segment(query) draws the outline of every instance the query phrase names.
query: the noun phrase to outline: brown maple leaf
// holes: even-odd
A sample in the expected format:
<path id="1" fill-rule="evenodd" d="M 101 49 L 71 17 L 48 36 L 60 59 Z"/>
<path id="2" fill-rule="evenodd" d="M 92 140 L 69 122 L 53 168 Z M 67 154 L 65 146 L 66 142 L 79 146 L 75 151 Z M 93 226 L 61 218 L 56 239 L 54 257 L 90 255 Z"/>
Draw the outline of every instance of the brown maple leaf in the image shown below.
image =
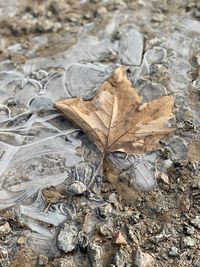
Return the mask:
<path id="1" fill-rule="evenodd" d="M 124 68 L 122 67 L 116 69 L 111 77 L 106 81 L 102 85 L 98 92 L 93 99 L 87 101 L 80 98 L 66 99 L 56 103 L 56 107 L 67 117 L 71 119 L 83 129 L 103 153 L 105 155 L 111 152 L 120 151 L 128 153 L 140 154 L 158 149 L 160 140 L 171 132 L 173 130 L 166 127 L 166 122 L 173 117 L 172 111 L 174 103 L 174 96 L 164 96 L 156 100 L 141 104 L 141 98 L 137 92 L 132 86 L 131 82 L 127 79 Z"/>

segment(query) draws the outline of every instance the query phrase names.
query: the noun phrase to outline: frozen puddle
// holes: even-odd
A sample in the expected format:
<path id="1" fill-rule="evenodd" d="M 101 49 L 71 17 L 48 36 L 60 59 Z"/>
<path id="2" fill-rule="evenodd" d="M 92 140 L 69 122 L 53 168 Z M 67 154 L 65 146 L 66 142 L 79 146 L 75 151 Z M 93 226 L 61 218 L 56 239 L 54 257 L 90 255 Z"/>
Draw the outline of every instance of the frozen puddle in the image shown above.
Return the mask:
<path id="1" fill-rule="evenodd" d="M 59 72 L 38 71 L 25 77 L 21 74 L 13 71 L 4 72 L 0 73 L 1 79 L 1 107 L 0 136 L 0 209 L 10 208 L 16 213 L 19 220 L 29 227 L 32 231 L 27 233 L 28 243 L 32 248 L 36 247 L 49 257 L 58 256 L 59 252 L 56 247 L 56 236 L 58 232 L 58 226 L 72 219 L 76 214 L 76 210 L 70 197 L 69 186 L 75 182 L 79 182 L 86 186 L 85 196 L 91 201 L 93 208 L 97 208 L 102 201 L 99 194 L 103 177 L 102 156 L 95 146 L 89 141 L 84 133 L 55 110 L 54 105 L 55 101 L 66 97 L 79 96 L 87 99 L 92 97 L 101 85 L 112 73 L 114 67 L 101 64 L 84 64 L 76 63 Z M 155 186 L 155 155 L 141 157 L 119 158 L 116 153 L 110 158 L 119 166 L 126 165 L 132 174 L 132 184 L 140 189 L 149 190 Z M 47 203 L 42 191 L 47 188 L 64 193 L 67 198 L 59 203 Z M 70 187 L 76 191 L 80 189 Z M 52 245 L 49 251 L 49 244 Z"/>

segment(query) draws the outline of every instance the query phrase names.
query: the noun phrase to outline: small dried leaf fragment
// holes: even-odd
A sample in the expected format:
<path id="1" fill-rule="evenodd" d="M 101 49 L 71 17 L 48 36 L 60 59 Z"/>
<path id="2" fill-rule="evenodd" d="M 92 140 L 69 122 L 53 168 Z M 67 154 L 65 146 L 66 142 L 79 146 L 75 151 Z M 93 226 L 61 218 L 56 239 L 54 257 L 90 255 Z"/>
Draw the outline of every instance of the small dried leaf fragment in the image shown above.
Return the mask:
<path id="1" fill-rule="evenodd" d="M 51 203 L 51 204 L 55 203 L 64 198 L 66 197 L 59 192 L 52 188 L 46 188 L 48 189 L 44 189 L 43 192 L 44 197 L 47 203 Z"/>
<path id="2" fill-rule="evenodd" d="M 115 244 L 123 246 L 124 244 L 126 247 L 127 243 L 127 242 L 125 238 L 121 232 L 118 232 L 115 238 Z"/>
<path id="3" fill-rule="evenodd" d="M 67 117 L 72 120 L 82 128 L 105 155 L 111 152 L 120 151 L 130 153 L 140 154 L 155 150 L 159 148 L 159 141 L 173 130 L 166 127 L 166 122 L 173 117 L 172 108 L 173 110 L 174 100 L 173 96 L 165 96 L 141 105 L 141 98 L 137 92 L 132 86 L 131 82 L 127 79 L 124 68 L 121 67 L 116 69 L 111 77 L 107 81 L 103 83 L 99 91 L 93 99 L 87 101 L 80 98 L 66 99 L 56 103 L 56 107 Z"/>

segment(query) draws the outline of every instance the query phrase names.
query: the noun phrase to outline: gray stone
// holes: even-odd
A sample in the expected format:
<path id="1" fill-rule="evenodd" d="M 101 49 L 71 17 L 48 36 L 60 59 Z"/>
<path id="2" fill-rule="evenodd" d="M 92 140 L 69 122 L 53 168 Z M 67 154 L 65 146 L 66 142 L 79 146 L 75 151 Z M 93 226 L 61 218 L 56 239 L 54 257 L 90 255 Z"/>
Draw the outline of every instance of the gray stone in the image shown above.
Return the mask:
<path id="1" fill-rule="evenodd" d="M 178 136 L 174 136 L 170 141 L 168 144 L 168 147 L 171 149 L 173 158 L 175 160 L 183 160 L 188 157 L 187 156 L 188 147 L 184 139 L 183 139 Z"/>
<path id="2" fill-rule="evenodd" d="M 82 231 L 80 231 L 78 235 L 78 244 L 81 249 L 84 250 L 86 249 L 89 243 L 89 236 Z"/>
<path id="3" fill-rule="evenodd" d="M 100 6 L 97 10 L 97 14 L 103 19 L 107 17 L 108 16 L 108 12 L 106 8 L 104 6 Z"/>
<path id="4" fill-rule="evenodd" d="M 107 218 L 111 215 L 112 209 L 112 208 L 111 204 L 107 203 L 103 205 L 98 207 L 96 211 L 97 213 L 98 218 L 101 219 L 106 219 L 104 220 L 109 219 Z"/>
<path id="5" fill-rule="evenodd" d="M 0 235 L 5 235 L 9 234 L 12 230 L 9 223 L 7 222 L 3 223 L 5 224 L 0 225 Z"/>
<path id="6" fill-rule="evenodd" d="M 120 29 L 120 33 L 121 37 L 119 44 L 119 54 L 123 64 L 133 65 L 138 66 L 141 64 L 143 50 L 144 42 L 142 34 L 131 26 L 132 25 L 127 25 Z"/>
<path id="7" fill-rule="evenodd" d="M 76 247 L 78 243 L 78 229 L 76 225 L 72 223 L 73 224 L 67 223 L 66 223 L 59 233 L 57 241 L 59 249 L 60 249 L 67 253 L 73 251 Z"/>
<path id="8" fill-rule="evenodd" d="M 183 246 L 186 247 L 190 248 L 195 246 L 196 242 L 193 238 L 189 237 L 185 237 L 183 240 Z"/>
<path id="9" fill-rule="evenodd" d="M 119 249 L 116 253 L 114 259 L 115 266 L 120 267 L 130 267 L 132 266 L 131 261 L 131 256 L 128 252 L 128 251 L 121 248 L 119 248 Z"/>
<path id="10" fill-rule="evenodd" d="M 186 230 L 186 234 L 190 236 L 194 234 L 195 230 L 194 227 L 187 227 Z"/>
<path id="11" fill-rule="evenodd" d="M 179 255 L 178 250 L 178 248 L 174 246 L 172 246 L 169 252 L 169 256 L 173 257 L 177 257 Z"/>
<path id="12" fill-rule="evenodd" d="M 135 252 L 134 265 L 136 267 L 150 267 L 154 266 L 155 261 L 154 257 L 153 257 L 149 254 L 148 253 L 144 253 L 139 249 Z"/>
<path id="13" fill-rule="evenodd" d="M 194 219 L 190 220 L 191 224 L 195 227 L 199 229 L 200 229 L 200 216 L 196 216 Z"/>
<path id="14" fill-rule="evenodd" d="M 134 232 L 134 228 L 130 225 L 129 224 L 127 231 L 128 229 L 128 236 L 134 243 L 138 244 L 139 240 L 138 242 L 138 238 L 135 231 Z"/>
<path id="15" fill-rule="evenodd" d="M 101 234 L 101 235 L 105 236 L 109 239 L 112 239 L 113 237 L 114 230 L 112 226 L 113 225 L 108 224 L 104 224 L 99 227 L 99 231 Z"/>
<path id="16" fill-rule="evenodd" d="M 69 188 L 68 186 L 67 191 L 74 195 L 82 195 L 87 189 L 86 185 L 81 182 L 77 181 L 78 182 L 75 182 L 69 185 Z"/>
<path id="17" fill-rule="evenodd" d="M 168 239 L 166 238 L 170 237 L 170 235 L 166 235 L 166 233 L 164 232 L 161 233 L 152 237 L 151 239 L 154 244 L 157 244 L 162 241 Z"/>
<path id="18" fill-rule="evenodd" d="M 152 17 L 152 21 L 158 23 L 158 22 L 162 22 L 163 21 L 165 17 L 164 14 L 160 13 L 155 13 Z"/>
<path id="19" fill-rule="evenodd" d="M 196 260 L 193 262 L 193 266 L 196 267 L 200 267 L 200 260 Z"/>
<path id="20" fill-rule="evenodd" d="M 102 252 L 103 254 L 101 246 L 96 243 L 90 243 L 88 247 L 88 255 L 90 263 L 92 267 L 102 267 Z"/>

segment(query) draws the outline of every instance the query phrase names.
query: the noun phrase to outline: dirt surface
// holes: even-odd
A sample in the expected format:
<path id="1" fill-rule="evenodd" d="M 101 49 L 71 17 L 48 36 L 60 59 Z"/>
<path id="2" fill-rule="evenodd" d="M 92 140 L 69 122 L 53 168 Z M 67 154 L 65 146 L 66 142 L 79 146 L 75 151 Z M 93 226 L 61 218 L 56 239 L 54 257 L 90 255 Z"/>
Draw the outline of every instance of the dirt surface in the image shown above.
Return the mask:
<path id="1" fill-rule="evenodd" d="M 142 61 L 136 68 L 128 63 L 128 76 L 145 99 L 154 98 L 145 91 L 145 84 L 156 90 L 160 86 L 158 92 L 166 90 L 167 94 L 173 94 L 177 100 L 174 109 L 176 119 L 171 123 L 176 129 L 170 141 L 162 141 L 161 150 L 157 152 L 158 160 L 156 168 L 156 186 L 151 190 L 138 190 L 131 184 L 132 170 L 122 172 L 111 165 L 106 166 L 102 183 L 91 191 L 85 188 L 83 183 L 74 185 L 66 192 L 66 188 L 53 186 L 41 189 L 45 205 L 42 210 L 46 213 L 53 204 L 62 203 L 73 203 L 77 214 L 53 227 L 49 221 L 46 223 L 49 231 L 56 232 L 53 241 L 43 241 L 30 236 L 30 224 L 32 232 L 36 231 L 30 222 L 21 218 L 19 204 L 0 211 L 0 266 L 5 267 L 9 266 L 16 267 L 49 266 L 62 267 L 66 266 L 123 267 L 133 266 L 140 267 L 156 266 L 167 267 L 175 266 L 179 267 L 200 266 L 200 137 L 199 127 L 200 115 L 200 49 L 200 6 L 198 1 L 163 1 L 159 0 L 143 1 L 114 0 L 102 1 L 69 1 L 65 0 L 27 1 L 18 0 L 11 11 L 2 8 L 2 12 L 12 12 L 10 16 L 3 16 L 0 20 L 0 68 L 3 73 L 8 63 L 17 71 L 34 73 L 41 69 L 48 72 L 53 70 L 61 74 L 69 56 L 65 52 L 75 46 L 80 35 L 85 32 L 102 40 L 109 34 L 111 43 L 121 38 L 120 33 L 116 25 L 131 24 L 141 33 L 144 38 Z M 103 64 L 123 64 L 115 53 L 106 53 L 108 46 L 97 60 L 93 59 L 88 51 L 89 61 L 83 57 L 79 62 L 99 62 Z M 166 53 L 164 61 L 159 59 L 160 54 L 150 55 L 149 66 L 145 65 L 145 55 L 155 47 Z M 23 105 L 18 107 L 12 101 L 6 104 L 13 116 L 27 111 Z M 92 162 L 99 158 L 98 152 L 90 157 L 86 150 L 88 162 Z M 7 133 L 3 133 L 0 140 L 12 144 L 12 137 L 8 140 Z M 89 177 L 89 173 L 80 168 L 80 175 Z M 67 211 L 69 215 L 74 212 L 70 205 Z M 79 170 L 75 168 L 71 172 L 74 177 Z M 116 14 L 115 23 L 109 24 Z M 53 166 L 59 165 L 54 158 Z M 44 249 L 44 242 L 50 246 Z M 87 42 L 83 46 L 83 52 L 87 46 Z M 101 42 L 97 52 L 103 47 Z M 8 179 L 8 184 L 16 185 Z M 36 130 L 32 135 L 39 134 Z M 22 204 L 28 206 L 28 201 Z M 23 177 L 24 183 L 28 178 Z M 36 80 L 41 81 L 39 75 Z M 48 169 L 52 166 L 46 164 Z M 45 224 L 42 220 L 41 225 Z"/>

